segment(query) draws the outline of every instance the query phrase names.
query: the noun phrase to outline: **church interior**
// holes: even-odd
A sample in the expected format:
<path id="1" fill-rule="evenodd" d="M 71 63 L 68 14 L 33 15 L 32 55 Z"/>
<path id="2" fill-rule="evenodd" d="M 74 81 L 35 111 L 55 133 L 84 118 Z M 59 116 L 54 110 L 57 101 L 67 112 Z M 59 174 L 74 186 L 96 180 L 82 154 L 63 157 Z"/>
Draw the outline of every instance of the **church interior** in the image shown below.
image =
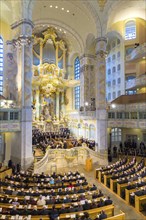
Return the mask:
<path id="1" fill-rule="evenodd" d="M 73 219 L 78 220 L 141 220 L 146 219 L 146 0 L 140 0 L 9 0 L 0 0 L 0 219 L 41 220 Z"/>

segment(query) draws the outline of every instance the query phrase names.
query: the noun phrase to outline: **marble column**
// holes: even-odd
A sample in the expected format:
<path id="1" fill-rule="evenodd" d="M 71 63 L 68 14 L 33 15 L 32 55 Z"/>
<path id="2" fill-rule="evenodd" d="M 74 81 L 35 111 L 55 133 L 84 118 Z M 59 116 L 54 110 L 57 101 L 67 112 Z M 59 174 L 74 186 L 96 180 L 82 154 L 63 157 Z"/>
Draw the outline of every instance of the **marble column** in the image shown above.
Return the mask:
<path id="1" fill-rule="evenodd" d="M 36 109 L 36 120 L 39 120 L 40 114 L 40 106 L 39 99 L 40 101 L 39 95 L 40 93 L 38 88 L 36 91 L 35 97 L 36 103 L 35 105 Z"/>
<path id="2" fill-rule="evenodd" d="M 106 46 L 107 42 L 106 38 L 102 37 L 98 38 L 97 37 L 96 54 L 96 63 L 97 61 L 96 69 L 95 84 L 96 82 L 95 91 L 96 96 L 95 99 L 96 111 L 97 125 L 96 138 L 96 142 L 98 145 L 98 150 L 102 153 L 107 153 L 107 119 L 106 100 L 106 65 L 105 61 L 106 51 Z"/>
<path id="3" fill-rule="evenodd" d="M 57 120 L 59 120 L 59 116 L 60 108 L 59 97 L 59 93 L 60 92 L 56 93 L 56 116 Z"/>
<path id="4" fill-rule="evenodd" d="M 88 107 L 90 111 L 91 107 L 92 99 L 95 99 L 95 72 L 94 68 L 95 64 L 95 56 L 91 55 L 90 55 L 85 54 L 80 57 L 80 95 L 81 99 L 80 102 L 80 106 L 82 106 L 85 110 L 85 103 L 88 103 Z"/>
<path id="5" fill-rule="evenodd" d="M 21 134 L 19 138 L 19 142 L 17 139 L 17 142 L 18 146 L 14 145 L 12 147 L 12 159 L 17 162 L 19 160 L 21 164 L 21 166 L 25 169 L 29 167 L 33 161 L 32 146 L 32 98 L 31 100 L 32 94 L 32 31 L 33 25 L 31 21 L 26 19 L 23 19 L 13 24 L 11 27 L 13 31 L 14 35 L 13 44 L 17 51 L 17 65 L 18 69 L 17 74 L 18 96 L 18 101 L 21 107 L 21 117 L 20 121 L 21 125 Z M 17 151 L 14 149 L 17 148 Z"/>

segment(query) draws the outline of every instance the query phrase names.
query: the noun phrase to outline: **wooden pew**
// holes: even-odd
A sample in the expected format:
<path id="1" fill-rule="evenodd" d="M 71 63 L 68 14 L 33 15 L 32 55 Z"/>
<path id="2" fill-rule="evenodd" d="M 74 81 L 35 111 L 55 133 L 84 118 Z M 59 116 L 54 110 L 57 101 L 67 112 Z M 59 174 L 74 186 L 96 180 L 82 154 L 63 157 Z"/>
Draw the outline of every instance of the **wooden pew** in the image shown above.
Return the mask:
<path id="1" fill-rule="evenodd" d="M 8 168 L 6 168 L 0 172 L 0 179 L 4 179 L 7 175 L 11 175 L 12 173 L 12 169 Z"/>
<path id="2" fill-rule="evenodd" d="M 114 214 L 114 205 L 109 205 L 107 206 L 106 206 L 98 208 L 87 210 L 85 210 L 83 211 L 70 213 L 60 214 L 59 219 L 63 219 L 61 220 L 67 219 L 71 219 L 71 216 L 73 216 L 77 214 L 81 216 L 81 214 L 82 216 L 84 212 L 88 212 L 91 218 L 94 219 L 97 215 L 98 214 L 103 210 L 104 210 L 108 217 L 112 217 Z M 48 220 L 49 218 L 48 216 L 42 215 L 39 215 L 35 216 L 31 216 L 31 219 L 34 220 L 40 220 L 40 216 L 42 220 Z M 11 215 L 6 215 L 9 216 Z M 15 220 L 15 215 L 14 218 Z"/>
<path id="3" fill-rule="evenodd" d="M 135 195 L 135 209 L 140 212 L 141 211 L 143 210 L 142 205 L 142 204 L 146 204 L 146 195 L 138 196 Z"/>
<path id="4" fill-rule="evenodd" d="M 125 213 L 123 213 L 120 209 L 120 214 L 118 214 L 108 218 L 105 219 L 107 220 L 125 220 Z"/>
<path id="5" fill-rule="evenodd" d="M 110 178 L 113 176 L 110 174 L 106 175 L 105 173 L 104 178 L 104 185 L 108 187 L 109 187 L 108 184 L 108 180 L 109 182 L 110 183 Z M 109 185 L 110 185 L 110 184 L 109 184 Z"/>
<path id="6" fill-rule="evenodd" d="M 130 194 L 136 191 L 136 189 L 130 189 L 132 190 L 125 189 L 125 199 L 128 204 L 130 203 Z"/>
<path id="7" fill-rule="evenodd" d="M 110 188 L 112 191 L 117 193 L 117 179 L 112 180 L 114 179 L 110 179 Z"/>
<path id="8" fill-rule="evenodd" d="M 117 183 L 117 193 L 121 198 L 122 193 L 128 185 L 128 183 L 121 183 L 123 184 Z M 131 184 L 131 185 L 136 183 L 138 180 L 135 181 L 129 183 Z M 145 177 L 141 179 L 143 180 L 142 181 L 146 182 L 144 181 L 146 181 L 146 177 Z"/>

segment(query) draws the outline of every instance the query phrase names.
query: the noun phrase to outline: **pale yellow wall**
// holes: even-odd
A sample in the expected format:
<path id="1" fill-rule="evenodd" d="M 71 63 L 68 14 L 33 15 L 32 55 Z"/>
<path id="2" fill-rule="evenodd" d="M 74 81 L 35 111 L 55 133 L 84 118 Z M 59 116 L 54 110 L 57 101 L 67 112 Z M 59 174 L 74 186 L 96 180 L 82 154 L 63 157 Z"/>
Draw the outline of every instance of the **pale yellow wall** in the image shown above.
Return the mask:
<path id="1" fill-rule="evenodd" d="M 138 62 L 137 61 L 136 70 L 137 76 L 138 76 L 145 73 L 146 71 L 146 60 L 142 59 L 144 60 L 142 60 Z"/>
<path id="2" fill-rule="evenodd" d="M 125 42 L 125 46 L 130 45 L 134 45 L 135 43 L 139 43 L 141 44 L 145 42 L 146 42 L 146 21 L 142 19 L 138 18 L 134 18 L 136 19 L 131 19 L 120 21 L 115 23 L 110 27 L 110 31 L 118 31 L 116 32 L 120 33 L 124 40 L 125 36 L 125 23 L 131 20 L 135 20 L 136 24 L 136 38 L 132 40 L 126 40 Z"/>
<path id="3" fill-rule="evenodd" d="M 4 43 L 8 40 L 11 40 L 12 35 L 12 31 L 11 30 L 10 25 L 9 25 L 3 21 L 1 19 L 0 22 L 0 35 L 3 37 Z"/>

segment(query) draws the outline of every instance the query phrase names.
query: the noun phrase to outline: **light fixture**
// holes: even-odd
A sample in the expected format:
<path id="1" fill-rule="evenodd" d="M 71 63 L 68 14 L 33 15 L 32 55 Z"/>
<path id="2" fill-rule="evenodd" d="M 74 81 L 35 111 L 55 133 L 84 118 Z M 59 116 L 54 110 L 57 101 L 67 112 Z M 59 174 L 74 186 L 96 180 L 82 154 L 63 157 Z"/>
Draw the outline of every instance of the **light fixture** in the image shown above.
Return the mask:
<path id="1" fill-rule="evenodd" d="M 144 59 L 146 59 L 145 55 L 143 58 Z"/>
<path id="2" fill-rule="evenodd" d="M 59 30 L 62 31 L 61 27 Z"/>
<path id="3" fill-rule="evenodd" d="M 61 9 L 64 10 L 64 8 Z"/>
<path id="4" fill-rule="evenodd" d="M 88 106 L 90 104 L 87 102 L 85 102 L 85 106 Z"/>
<path id="5" fill-rule="evenodd" d="M 69 13 L 69 10 L 67 10 L 67 13 Z"/>
<path id="6" fill-rule="evenodd" d="M 66 33 L 66 31 L 63 32 Z"/>
<path id="7" fill-rule="evenodd" d="M 50 5 L 50 9 L 51 8 L 54 6 Z"/>
<path id="8" fill-rule="evenodd" d="M 55 6 L 56 10 L 58 7 L 59 6 Z"/>
<path id="9" fill-rule="evenodd" d="M 111 106 L 113 109 L 117 107 L 115 106 L 117 105 L 113 104 Z"/>

